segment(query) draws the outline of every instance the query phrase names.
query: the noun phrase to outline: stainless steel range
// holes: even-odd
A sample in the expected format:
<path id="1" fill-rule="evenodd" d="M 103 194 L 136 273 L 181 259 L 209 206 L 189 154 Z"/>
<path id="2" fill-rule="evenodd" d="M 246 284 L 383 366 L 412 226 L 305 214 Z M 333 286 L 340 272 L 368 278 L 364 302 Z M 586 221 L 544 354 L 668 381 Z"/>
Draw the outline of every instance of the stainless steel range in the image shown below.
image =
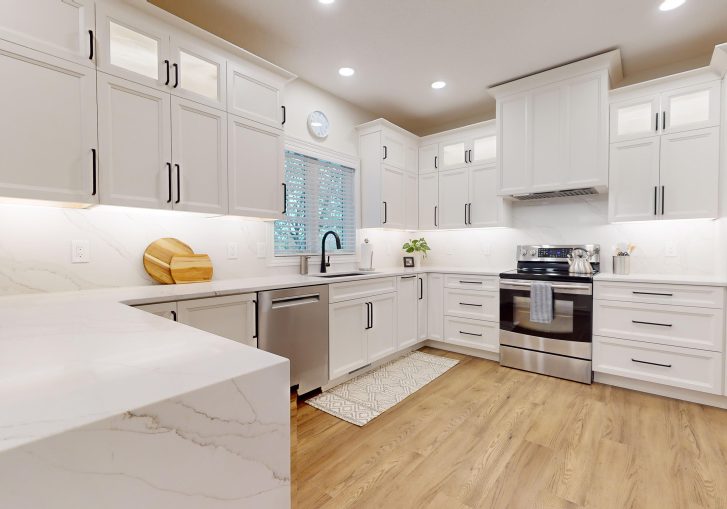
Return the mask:
<path id="1" fill-rule="evenodd" d="M 600 247 L 596 245 L 542 245 L 538 246 L 517 246 L 517 270 L 500 273 L 500 364 L 506 366 L 590 384 L 592 380 L 592 351 L 593 275 L 598 272 L 600 265 Z"/>

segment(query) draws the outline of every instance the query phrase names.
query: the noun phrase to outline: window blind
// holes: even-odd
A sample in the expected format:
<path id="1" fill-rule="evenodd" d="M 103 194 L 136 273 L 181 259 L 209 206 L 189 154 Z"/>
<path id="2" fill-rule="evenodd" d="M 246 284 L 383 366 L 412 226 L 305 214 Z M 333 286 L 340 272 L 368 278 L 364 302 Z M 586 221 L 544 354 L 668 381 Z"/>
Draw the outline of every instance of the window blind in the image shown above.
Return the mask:
<path id="1" fill-rule="evenodd" d="M 354 170 L 338 164 L 314 158 L 292 151 L 285 151 L 285 174 L 284 179 L 287 188 L 286 219 L 274 222 L 274 255 L 279 256 L 320 253 L 322 235 L 329 230 L 335 231 L 341 239 L 342 250 L 335 250 L 335 240 L 331 235 L 327 240 L 326 248 L 328 252 L 342 254 L 355 254 L 356 231 L 355 225 Z"/>

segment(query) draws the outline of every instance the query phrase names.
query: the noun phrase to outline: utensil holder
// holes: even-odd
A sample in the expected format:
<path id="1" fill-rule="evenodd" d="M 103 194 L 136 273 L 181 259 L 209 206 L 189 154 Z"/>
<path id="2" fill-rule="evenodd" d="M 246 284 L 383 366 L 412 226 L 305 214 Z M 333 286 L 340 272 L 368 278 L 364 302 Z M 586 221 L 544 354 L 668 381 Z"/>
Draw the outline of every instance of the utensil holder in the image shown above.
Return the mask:
<path id="1" fill-rule="evenodd" d="M 621 275 L 628 275 L 630 272 L 630 256 L 613 256 L 613 273 Z"/>

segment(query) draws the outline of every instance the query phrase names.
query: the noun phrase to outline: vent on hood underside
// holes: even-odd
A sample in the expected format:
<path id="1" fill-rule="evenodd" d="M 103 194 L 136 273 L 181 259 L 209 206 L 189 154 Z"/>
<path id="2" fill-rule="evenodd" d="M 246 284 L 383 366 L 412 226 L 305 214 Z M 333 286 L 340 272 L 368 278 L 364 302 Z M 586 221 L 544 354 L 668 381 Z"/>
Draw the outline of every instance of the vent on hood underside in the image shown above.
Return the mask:
<path id="1" fill-rule="evenodd" d="M 559 197 L 568 197 L 577 196 L 594 195 L 599 194 L 595 188 L 592 187 L 588 188 L 584 188 L 567 190 L 547 192 L 536 193 L 521 195 L 513 195 L 512 198 L 521 201 L 534 200 Z"/>

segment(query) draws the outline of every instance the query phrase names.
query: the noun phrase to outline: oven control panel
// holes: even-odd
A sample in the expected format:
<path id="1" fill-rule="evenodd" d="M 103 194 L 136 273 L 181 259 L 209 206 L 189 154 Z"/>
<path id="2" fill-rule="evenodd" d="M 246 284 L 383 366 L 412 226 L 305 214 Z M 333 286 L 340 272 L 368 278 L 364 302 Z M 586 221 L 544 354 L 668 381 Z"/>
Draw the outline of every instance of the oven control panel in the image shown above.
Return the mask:
<path id="1" fill-rule="evenodd" d="M 579 249 L 585 252 L 590 263 L 598 263 L 600 260 L 600 246 L 594 244 L 590 245 L 522 245 L 517 247 L 517 261 L 541 261 L 543 262 L 556 261 L 560 262 L 567 261 L 568 257 L 574 250 Z"/>

